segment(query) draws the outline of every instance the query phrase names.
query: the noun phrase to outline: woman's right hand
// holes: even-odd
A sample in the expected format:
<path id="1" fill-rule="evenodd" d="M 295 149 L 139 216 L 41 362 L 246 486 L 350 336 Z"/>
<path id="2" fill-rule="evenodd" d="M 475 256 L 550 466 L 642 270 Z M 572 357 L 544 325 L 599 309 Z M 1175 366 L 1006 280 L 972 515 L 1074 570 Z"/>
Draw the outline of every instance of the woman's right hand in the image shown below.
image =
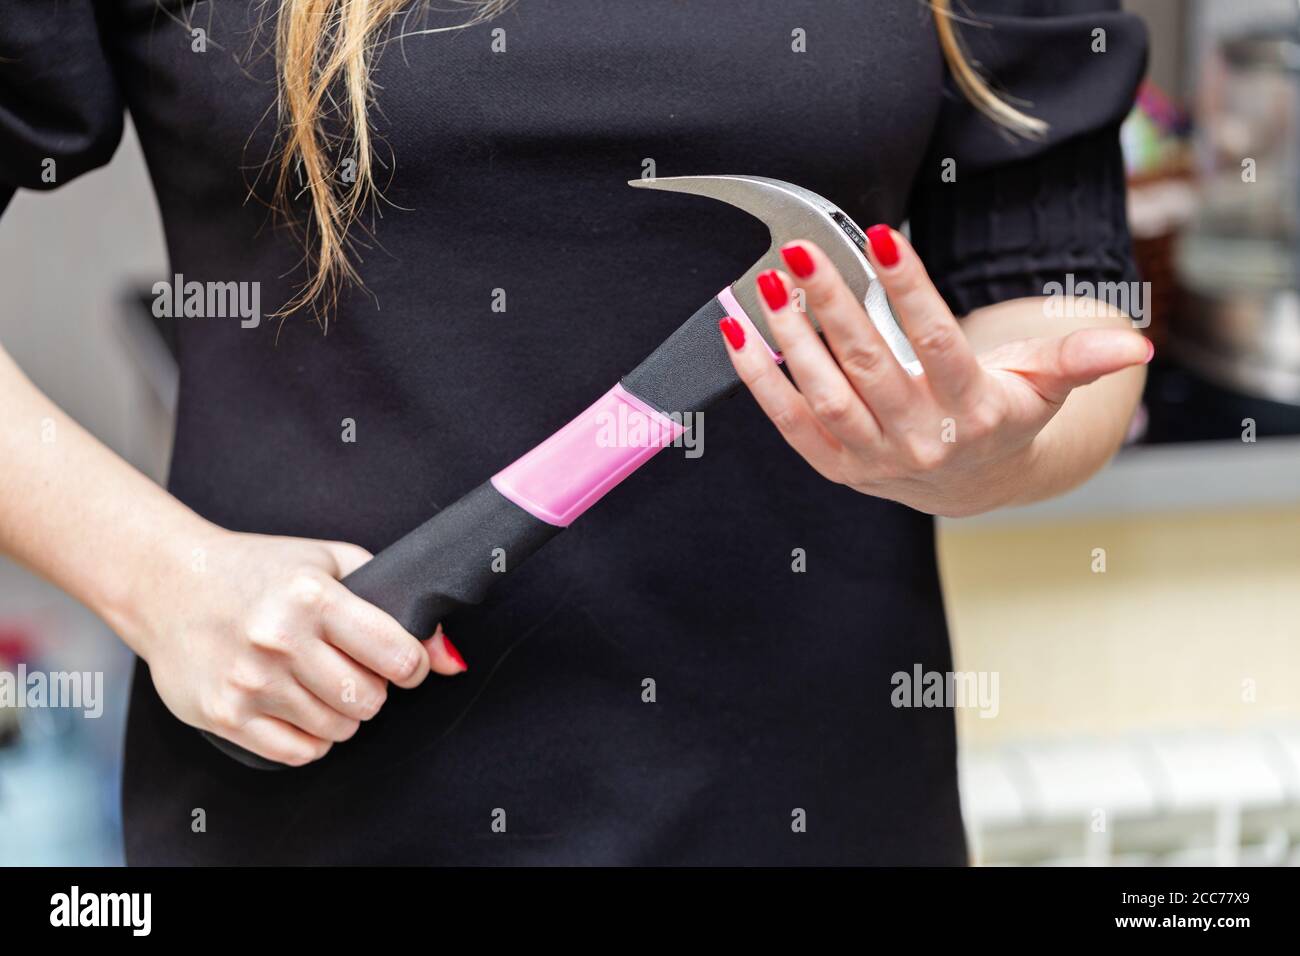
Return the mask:
<path id="1" fill-rule="evenodd" d="M 339 542 L 237 533 L 216 529 L 195 543 L 187 568 L 159 569 L 132 593 L 128 621 L 115 623 L 148 664 L 154 685 L 166 706 L 184 723 L 213 733 L 270 760 L 297 767 L 320 758 L 336 743 L 348 740 L 385 703 L 389 682 L 407 690 L 420 684 L 431 671 L 450 677 L 467 669 L 462 658 L 440 629 L 421 644 L 388 614 L 351 593 L 338 581 L 372 557 L 363 547 Z"/>

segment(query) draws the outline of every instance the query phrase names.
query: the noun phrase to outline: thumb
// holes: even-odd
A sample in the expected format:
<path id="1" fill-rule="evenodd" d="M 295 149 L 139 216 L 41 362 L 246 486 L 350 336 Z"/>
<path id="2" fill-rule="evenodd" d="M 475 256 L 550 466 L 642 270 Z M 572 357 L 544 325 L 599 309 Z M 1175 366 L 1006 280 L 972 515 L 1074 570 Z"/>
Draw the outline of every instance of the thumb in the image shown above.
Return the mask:
<path id="1" fill-rule="evenodd" d="M 1088 384 L 1106 375 L 1148 362 L 1155 350 L 1148 339 L 1132 330 L 1095 328 L 1078 330 L 1062 337 L 1029 339 L 1008 343 L 987 354 L 982 362 L 988 369 L 1012 372 L 1024 379 L 1046 400 L 1056 404 L 1063 402 L 1071 390 Z"/>

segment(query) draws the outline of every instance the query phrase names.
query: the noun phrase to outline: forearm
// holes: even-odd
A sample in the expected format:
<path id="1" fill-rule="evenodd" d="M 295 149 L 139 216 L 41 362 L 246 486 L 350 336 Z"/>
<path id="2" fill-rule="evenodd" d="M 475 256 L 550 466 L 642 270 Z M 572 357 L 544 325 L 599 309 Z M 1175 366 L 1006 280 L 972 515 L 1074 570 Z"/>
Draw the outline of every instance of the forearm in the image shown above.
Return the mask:
<path id="1" fill-rule="evenodd" d="M 41 393 L 0 347 L 0 460 L 7 464 L 0 472 L 0 550 L 77 598 L 116 628 L 129 641 L 134 628 L 123 626 L 138 587 L 144 582 L 174 575 L 215 528 L 188 509 L 98 441 Z"/>
<path id="2" fill-rule="evenodd" d="M 1035 438 L 1025 467 L 1018 470 L 1014 494 L 1005 504 L 1025 504 L 1059 495 L 1084 482 L 1107 462 L 1121 446 L 1145 383 L 1145 367 L 1130 367 L 1073 390 L 1061 408 Z M 1083 300 L 1079 309 L 1062 309 L 1080 314 L 1072 316 L 1049 315 L 1044 298 L 1026 298 L 1001 303 L 974 311 L 962 321 L 962 327 L 976 352 L 983 352 L 1013 340 L 1036 337 L 1058 337 L 1083 328 L 1130 328 L 1130 318 L 1095 300 Z"/>

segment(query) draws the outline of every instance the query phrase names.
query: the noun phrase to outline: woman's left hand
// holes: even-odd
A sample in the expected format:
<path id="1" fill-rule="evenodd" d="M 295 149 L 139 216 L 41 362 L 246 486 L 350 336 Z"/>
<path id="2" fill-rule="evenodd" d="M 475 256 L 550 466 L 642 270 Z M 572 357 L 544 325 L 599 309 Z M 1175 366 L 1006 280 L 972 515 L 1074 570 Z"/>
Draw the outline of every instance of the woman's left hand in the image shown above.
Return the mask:
<path id="1" fill-rule="evenodd" d="M 903 369 L 831 261 L 811 242 L 794 242 L 781 250 L 790 274 L 775 270 L 758 277 L 767 320 L 795 384 L 790 383 L 760 339 L 746 346 L 743 328 L 733 319 L 723 319 L 722 328 L 737 373 L 790 445 L 826 478 L 871 495 L 898 501 L 925 512 L 953 517 L 978 513 L 1018 499 L 1042 452 L 1035 439 L 1062 406 L 1071 391 L 1106 375 L 1150 360 L 1149 340 L 1128 328 L 1086 328 L 1062 336 L 1011 341 L 977 356 L 910 245 L 899 233 L 880 225 L 868 230 L 874 266 L 925 372 L 915 377 Z M 790 293 L 797 287 L 821 325 L 824 343 Z"/>

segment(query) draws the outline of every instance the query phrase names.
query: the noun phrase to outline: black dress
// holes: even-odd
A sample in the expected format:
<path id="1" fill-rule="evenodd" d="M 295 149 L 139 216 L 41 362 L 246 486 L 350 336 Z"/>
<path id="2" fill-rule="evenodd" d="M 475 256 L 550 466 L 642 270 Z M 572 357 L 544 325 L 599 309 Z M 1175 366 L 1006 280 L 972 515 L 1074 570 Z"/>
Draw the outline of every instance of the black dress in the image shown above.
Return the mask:
<path id="1" fill-rule="evenodd" d="M 369 292 L 348 292 L 325 333 L 302 317 L 243 329 L 237 319 L 177 318 L 182 385 L 169 489 L 197 512 L 230 529 L 353 540 L 376 551 L 519 455 L 593 400 L 762 252 L 767 238 L 754 219 L 709 200 L 628 189 L 650 161 L 658 175 L 743 172 L 794 181 L 829 197 L 862 224 L 910 220 L 919 249 L 956 312 L 1042 291 L 1044 281 L 1131 278 L 1117 132 L 1145 63 L 1144 28 L 1109 2 L 974 2 L 992 28 L 965 30 L 974 60 L 1052 127 L 1042 142 L 1017 141 L 988 124 L 950 86 L 927 5 L 901 0 L 596 3 L 592 0 L 521 0 L 503 17 L 459 33 L 408 36 L 383 48 L 375 78 L 388 203 L 360 269 Z M 664 452 L 516 573 L 485 604 L 446 623 L 471 671 L 391 695 L 384 713 L 316 766 L 266 774 L 231 763 L 165 711 L 141 663 L 133 687 L 123 790 L 127 856 L 130 863 L 246 862 L 956 864 L 965 860 L 951 711 L 891 706 L 894 672 L 952 669 L 929 516 L 827 483 L 791 452 L 746 395 L 708 413 L 702 458 Z M 254 32 L 261 0 L 191 4 L 150 0 L 7 0 L 0 15 L 0 206 L 15 187 L 42 188 L 42 160 L 55 158 L 61 182 L 109 160 L 129 110 L 148 160 L 170 248 L 171 272 L 196 281 L 258 281 L 266 314 L 297 288 L 301 247 L 268 216 L 257 168 L 273 147 L 273 24 Z M 207 833 L 191 832 L 193 808 L 206 809 Z M 340 441 L 345 418 L 356 420 L 356 443 Z M 207 39 L 199 53 L 181 6 Z M 1106 53 L 1092 52 L 1095 28 L 1106 30 Z M 955 159 L 956 182 L 943 181 L 944 159 Z"/>

